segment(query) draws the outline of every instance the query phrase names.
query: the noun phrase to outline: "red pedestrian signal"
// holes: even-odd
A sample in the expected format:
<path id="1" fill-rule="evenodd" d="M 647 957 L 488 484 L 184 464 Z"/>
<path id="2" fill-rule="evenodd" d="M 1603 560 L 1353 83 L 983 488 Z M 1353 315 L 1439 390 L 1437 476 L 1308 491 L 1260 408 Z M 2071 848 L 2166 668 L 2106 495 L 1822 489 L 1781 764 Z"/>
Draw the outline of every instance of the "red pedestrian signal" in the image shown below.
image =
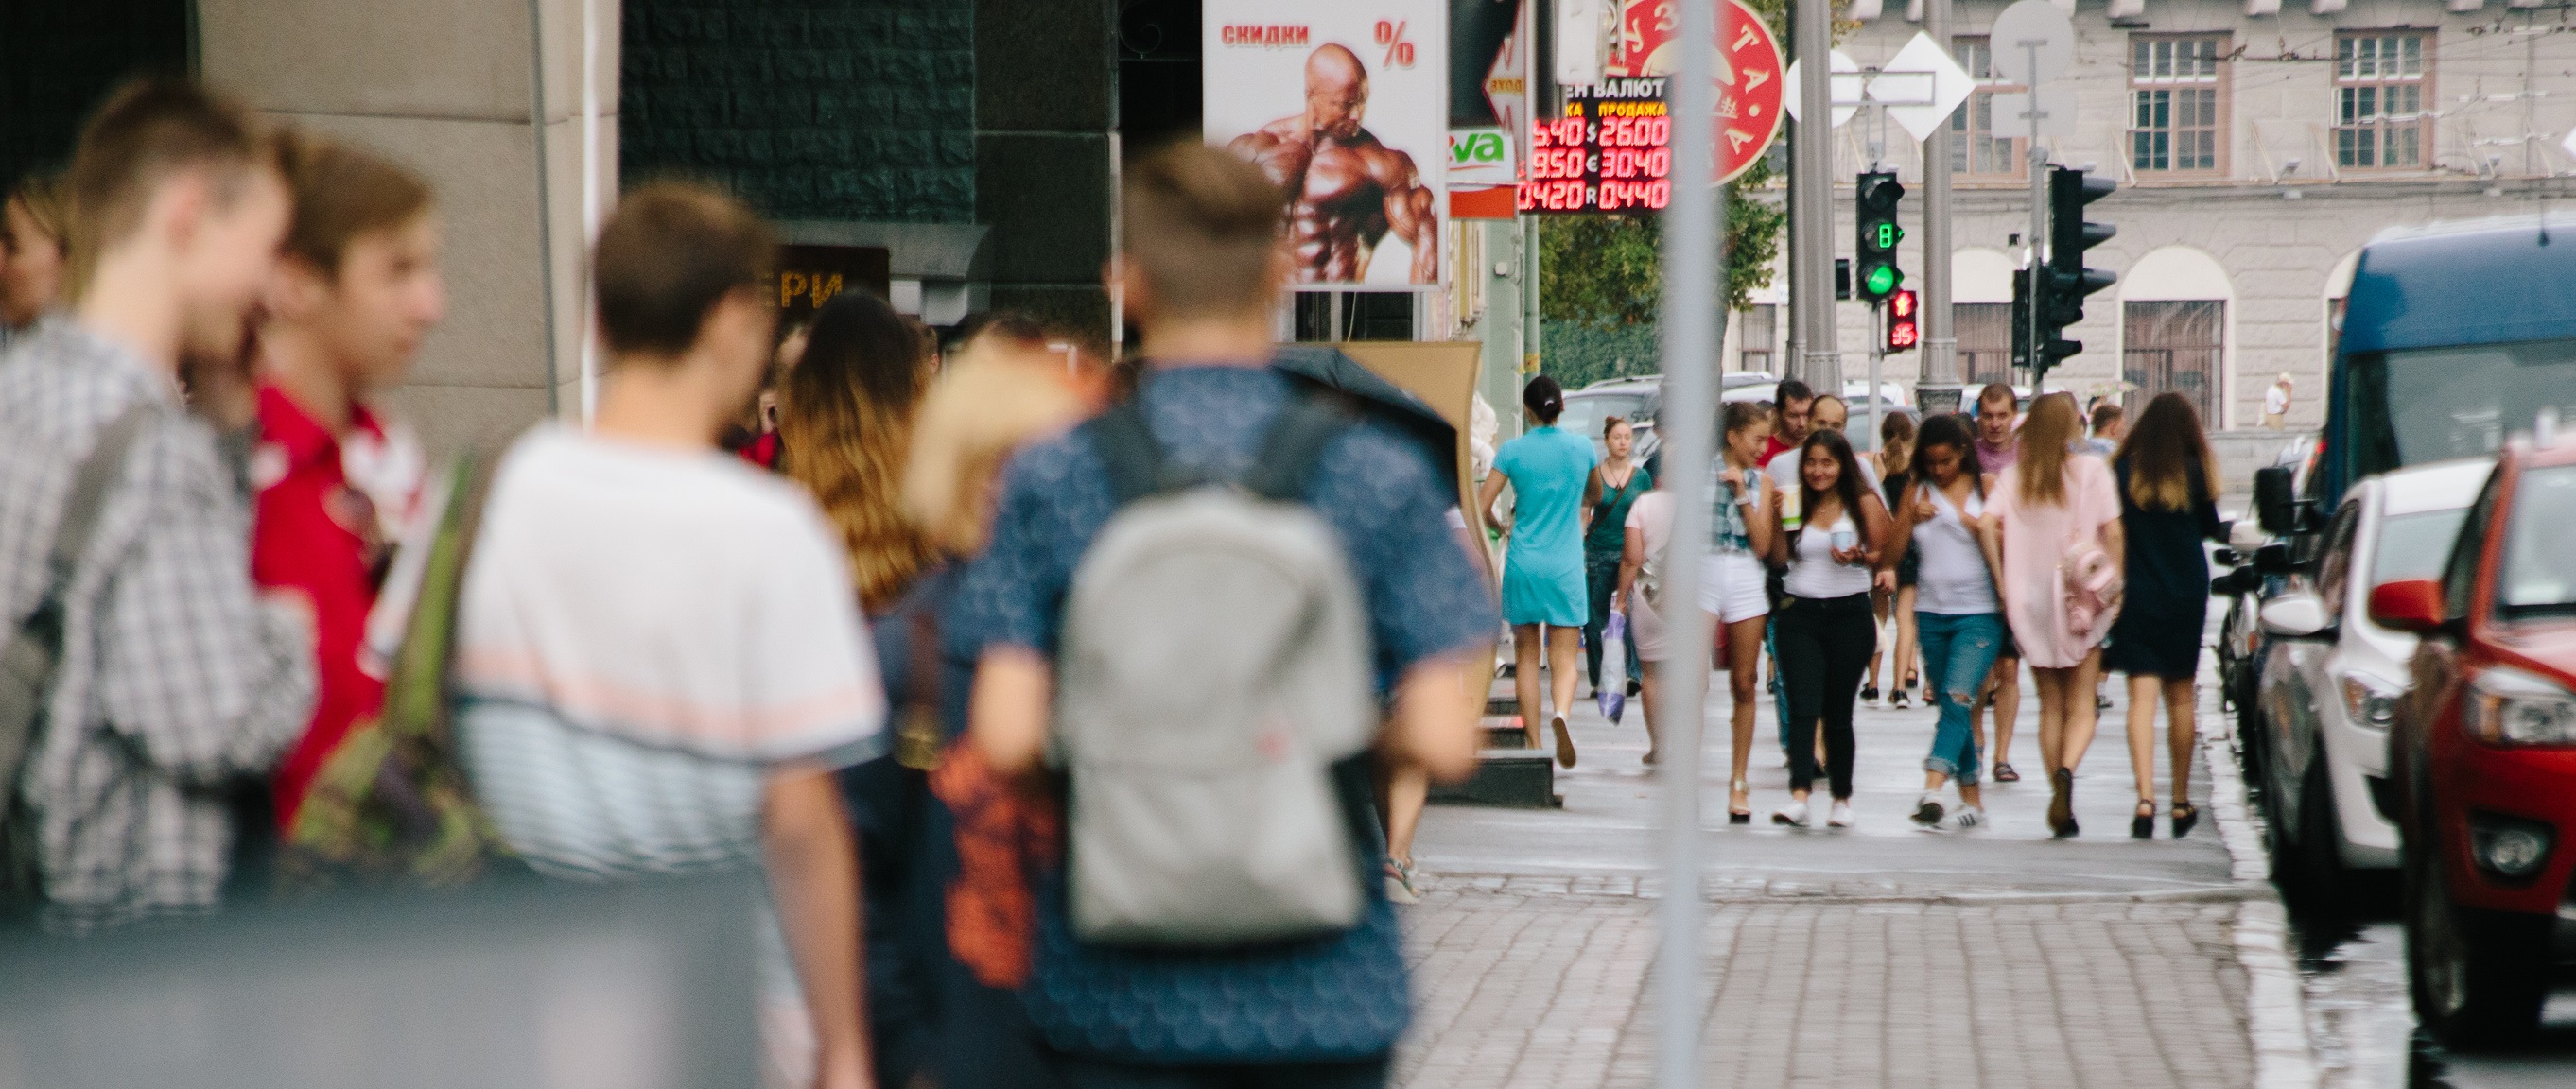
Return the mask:
<path id="1" fill-rule="evenodd" d="M 1909 350 L 1918 346 L 1920 338 L 1917 292 L 1911 289 L 1900 289 L 1889 295 L 1887 302 L 1887 323 L 1886 350 L 1892 352 Z"/>

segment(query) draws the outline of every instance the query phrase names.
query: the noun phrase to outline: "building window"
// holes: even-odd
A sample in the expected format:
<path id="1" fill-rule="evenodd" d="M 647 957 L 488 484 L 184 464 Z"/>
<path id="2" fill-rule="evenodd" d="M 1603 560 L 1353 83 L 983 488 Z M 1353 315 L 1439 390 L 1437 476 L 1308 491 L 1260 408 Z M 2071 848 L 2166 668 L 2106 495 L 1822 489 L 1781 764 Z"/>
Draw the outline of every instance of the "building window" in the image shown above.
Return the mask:
<path id="1" fill-rule="evenodd" d="M 2006 117 L 2003 131 L 1998 133 L 1993 100 L 1996 94 L 2019 91 L 2021 87 L 2003 80 L 1993 69 L 1989 39 L 1965 38 L 1956 40 L 1956 58 L 1976 79 L 1978 84 L 1963 107 L 1951 114 L 1952 173 L 1971 179 L 2019 179 L 2024 177 L 2023 139 L 2013 136 L 2013 119 Z"/>
<path id="2" fill-rule="evenodd" d="M 2337 104 L 2335 138 L 2338 163 L 2343 168 L 2421 168 L 2430 139 L 2431 117 L 2423 112 L 2423 104 L 2430 91 L 2431 34 L 2424 32 L 2359 32 L 2340 35 L 2337 42 L 2336 79 Z"/>
<path id="3" fill-rule="evenodd" d="M 1953 303 L 1953 330 L 1957 343 L 1955 351 L 1963 381 L 1972 388 L 1993 382 L 2011 383 L 2012 305 L 2008 303 Z"/>
<path id="4" fill-rule="evenodd" d="M 2123 376 L 2129 386 L 2126 399 L 2132 420 L 2151 399 L 2167 391 L 2178 392 L 2191 399 L 2208 429 L 2219 428 L 2216 392 L 2222 365 L 2225 303 L 2221 301 L 2134 301 L 2124 303 Z"/>
<path id="5" fill-rule="evenodd" d="M 2131 76 L 2132 111 L 2130 133 L 2132 168 L 2139 173 L 2214 173 L 2223 169 L 2222 117 L 2224 100 L 2221 71 L 2227 49 L 2224 37 L 2162 37 L 2134 36 Z"/>
<path id="6" fill-rule="evenodd" d="M 1757 304 L 1739 315 L 1740 329 L 1740 370 L 1772 372 L 1777 344 L 1777 306 L 1770 304 Z"/>

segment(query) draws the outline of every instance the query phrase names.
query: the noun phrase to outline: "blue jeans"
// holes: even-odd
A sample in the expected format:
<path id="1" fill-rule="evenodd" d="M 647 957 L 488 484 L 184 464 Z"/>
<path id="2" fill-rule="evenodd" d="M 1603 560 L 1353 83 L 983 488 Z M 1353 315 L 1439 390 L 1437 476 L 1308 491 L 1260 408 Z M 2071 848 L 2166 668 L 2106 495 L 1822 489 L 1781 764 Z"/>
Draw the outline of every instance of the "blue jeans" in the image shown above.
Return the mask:
<path id="1" fill-rule="evenodd" d="M 1917 630 L 1926 669 L 1925 693 L 1937 701 L 1939 715 L 1933 745 L 1923 765 L 1926 770 L 1950 776 L 1964 786 L 1979 782 L 1981 759 L 1972 728 L 1972 710 L 2000 652 L 2005 624 L 2000 614 L 1942 614 L 1917 611 Z"/>

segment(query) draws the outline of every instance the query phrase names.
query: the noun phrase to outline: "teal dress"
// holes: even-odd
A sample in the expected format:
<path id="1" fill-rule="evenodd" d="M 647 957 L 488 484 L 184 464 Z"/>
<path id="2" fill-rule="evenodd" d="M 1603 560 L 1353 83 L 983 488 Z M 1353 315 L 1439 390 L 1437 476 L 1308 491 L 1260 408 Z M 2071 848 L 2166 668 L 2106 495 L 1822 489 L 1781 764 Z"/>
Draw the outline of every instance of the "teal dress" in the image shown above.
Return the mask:
<path id="1" fill-rule="evenodd" d="M 1573 628 L 1585 626 L 1589 611 L 1585 572 L 1581 507 L 1584 491 L 1597 457 L 1589 440 L 1548 425 L 1501 446 L 1493 468 L 1507 477 L 1515 493 L 1513 524 L 1502 583 L 1504 619 L 1511 624 L 1543 624 Z"/>

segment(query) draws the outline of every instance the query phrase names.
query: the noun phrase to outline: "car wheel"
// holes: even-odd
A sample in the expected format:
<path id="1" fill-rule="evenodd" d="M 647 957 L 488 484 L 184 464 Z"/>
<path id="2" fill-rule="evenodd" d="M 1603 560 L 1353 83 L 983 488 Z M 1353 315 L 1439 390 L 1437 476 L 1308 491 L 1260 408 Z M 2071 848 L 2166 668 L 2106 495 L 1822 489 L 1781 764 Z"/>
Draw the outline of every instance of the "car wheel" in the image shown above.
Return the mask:
<path id="1" fill-rule="evenodd" d="M 2452 903 L 2439 856 L 2425 836 L 2409 836 L 2402 850 L 2404 923 L 2411 995 L 2419 1023 L 2441 1043 L 2463 1051 L 2504 1046 L 2529 1038 L 2537 1027 L 2548 986 L 2548 918 L 2514 913 L 2481 912 Z"/>
<path id="2" fill-rule="evenodd" d="M 2247 782 L 2257 791 L 2263 790 L 2263 777 L 2267 762 L 2264 751 L 2264 723 L 2258 700 L 2248 698 L 2238 701 L 2236 714 L 2239 763 Z"/>
<path id="3" fill-rule="evenodd" d="M 2299 820 L 2291 864 L 2294 902 L 2310 912 L 2339 912 L 2344 908 L 2345 872 L 2340 856 L 2335 799 L 2324 753 L 2315 754 L 2298 790 Z"/>

